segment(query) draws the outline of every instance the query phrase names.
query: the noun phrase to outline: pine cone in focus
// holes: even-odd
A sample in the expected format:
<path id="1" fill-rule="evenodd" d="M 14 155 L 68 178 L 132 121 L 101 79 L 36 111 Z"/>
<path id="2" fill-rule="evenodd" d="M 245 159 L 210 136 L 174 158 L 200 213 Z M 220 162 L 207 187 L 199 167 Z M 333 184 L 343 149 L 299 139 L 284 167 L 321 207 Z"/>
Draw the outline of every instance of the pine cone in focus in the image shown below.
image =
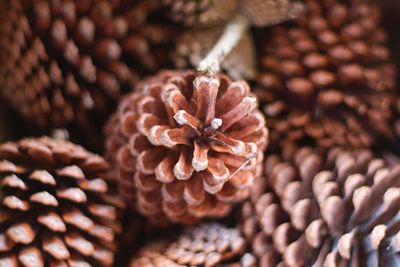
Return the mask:
<path id="1" fill-rule="evenodd" d="M 129 267 L 162 267 L 166 266 L 170 267 L 199 266 L 209 267 L 213 266 L 238 267 L 255 267 L 255 257 L 245 252 L 246 246 L 246 241 L 240 234 L 239 230 L 234 228 L 228 228 L 222 225 L 215 223 L 207 223 L 196 227 L 188 229 L 182 234 L 177 237 L 175 241 L 169 242 L 165 240 L 151 243 L 139 251 L 138 255 L 130 263 Z"/>
<path id="2" fill-rule="evenodd" d="M 236 12 L 237 4 L 237 0 L 159 0 L 162 4 L 168 7 L 171 19 L 177 22 L 180 22 L 187 26 L 194 27 L 198 27 L 211 26 L 224 23 Z"/>
<path id="3" fill-rule="evenodd" d="M 258 80 L 260 87 L 256 93 L 264 105 L 264 111 L 269 119 L 266 124 L 271 130 L 271 144 L 275 144 L 289 151 L 293 145 L 316 145 L 327 148 L 337 145 L 350 147 L 367 148 L 378 144 L 383 139 L 393 140 L 392 119 L 393 92 L 395 87 L 395 75 L 394 66 L 389 62 L 390 56 L 386 43 L 386 34 L 379 26 L 379 11 L 374 5 L 358 1 L 326 0 L 322 1 L 308 0 L 308 13 L 302 16 L 293 23 L 273 28 L 264 45 L 260 63 L 261 72 Z"/>
<path id="4" fill-rule="evenodd" d="M 100 125 L 114 109 L 117 100 L 122 92 L 130 91 L 141 75 L 148 74 L 166 66 L 169 60 L 167 52 L 172 42 L 172 27 L 165 23 L 157 12 L 154 1 L 130 0 L 113 1 L 109 0 L 94 1 L 86 0 L 51 1 L 47 0 L 34 1 L 30 0 L 14 0 L 12 1 L 2 1 L 0 6 L 4 15 L 0 22 L 0 58 L 2 62 L 0 69 L 0 86 L 3 96 L 30 122 L 42 128 L 55 128 L 68 126 L 84 134 L 91 140 L 98 134 Z"/>
<path id="5" fill-rule="evenodd" d="M 34 139 L 24 139 L 15 143 L 5 143 L 0 146 L 0 266 L 112 266 L 116 249 L 116 235 L 120 233 L 119 216 L 124 203 L 110 192 L 108 181 L 102 178 L 108 170 L 109 166 L 103 158 L 88 152 L 81 147 L 65 141 L 54 140 L 46 137 Z"/>
<path id="6" fill-rule="evenodd" d="M 265 147 L 267 143 L 267 132 L 263 116 L 257 109 L 257 100 L 250 92 L 249 86 L 243 81 L 232 82 L 227 76 L 218 75 L 214 78 L 198 76 L 192 71 L 165 71 L 141 83 L 136 91 L 123 98 L 116 113 L 112 116 L 105 130 L 107 154 L 113 164 L 120 183 L 121 192 L 126 196 L 132 206 L 136 205 L 141 213 L 157 222 L 164 222 L 162 216 L 167 216 L 168 220 L 181 223 L 190 223 L 200 217 L 224 217 L 229 211 L 230 204 L 243 200 L 247 195 L 254 178 L 259 175 Z"/>
<path id="7" fill-rule="evenodd" d="M 215 28 L 188 31 L 184 32 L 177 38 L 175 51 L 173 51 L 171 57 L 176 67 L 182 69 L 198 66 L 215 44 L 220 36 L 222 35 L 223 29 L 222 27 L 213 27 Z M 256 68 L 256 60 L 255 49 L 252 34 L 246 33 L 228 56 L 224 60 L 221 64 L 222 70 L 235 79 L 254 79 Z"/>
<path id="8" fill-rule="evenodd" d="M 389 167 L 385 160 L 373 158 L 372 153 L 367 150 L 362 150 L 349 152 L 338 148 L 330 150 L 326 156 L 309 148 L 304 147 L 296 151 L 291 160 L 286 161 L 277 155 L 270 155 L 265 162 L 265 178 L 256 179 L 250 200 L 244 204 L 242 210 L 242 230 L 246 239 L 252 242 L 252 253 L 259 258 L 259 267 L 274 266 L 297 267 L 308 266 L 324 266 L 328 267 L 341 266 L 395 266 L 388 263 L 399 262 L 400 236 L 400 165 Z"/>

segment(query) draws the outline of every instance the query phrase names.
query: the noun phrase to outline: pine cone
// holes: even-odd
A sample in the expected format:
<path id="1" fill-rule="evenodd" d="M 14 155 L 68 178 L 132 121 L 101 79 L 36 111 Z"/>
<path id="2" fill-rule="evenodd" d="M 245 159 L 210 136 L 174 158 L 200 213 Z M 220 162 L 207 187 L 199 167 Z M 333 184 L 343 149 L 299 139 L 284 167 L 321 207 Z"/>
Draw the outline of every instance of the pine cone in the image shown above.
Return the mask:
<path id="1" fill-rule="evenodd" d="M 386 42 L 386 34 L 379 26 L 379 12 L 374 5 L 357 1 L 327 0 L 320 1 L 308 0 L 308 13 L 291 23 L 273 28 L 265 43 L 260 62 L 261 73 L 258 80 L 260 87 L 256 93 L 264 105 L 263 109 L 269 119 L 266 124 L 271 130 L 271 144 L 276 144 L 286 150 L 295 145 L 317 145 L 328 148 L 336 145 L 363 148 L 368 148 L 378 144 L 384 139 L 393 140 L 392 119 L 393 92 L 395 85 L 395 75 L 394 66 L 389 63 L 390 57 Z"/>
<path id="2" fill-rule="evenodd" d="M 210 26 L 224 23 L 236 12 L 237 4 L 237 0 L 158 0 L 162 3 L 169 8 L 170 17 L 174 20 L 182 23 L 187 26 L 194 27 L 199 27 Z"/>
<path id="3" fill-rule="evenodd" d="M 116 175 L 120 182 L 121 191 L 128 199 L 131 204 L 136 204 L 141 213 L 157 222 L 163 222 L 163 214 L 172 222 L 189 223 L 198 218 L 205 217 L 219 217 L 227 215 L 231 203 L 239 202 L 246 197 L 254 178 L 259 175 L 263 154 L 267 141 L 267 131 L 263 117 L 257 109 L 257 100 L 250 92 L 247 83 L 240 81 L 232 82 L 227 76 L 219 75 L 215 78 L 199 76 L 190 71 L 165 71 L 141 83 L 135 92 L 123 98 L 116 113 L 112 116 L 105 130 L 107 155 L 115 166 Z"/>
<path id="4" fill-rule="evenodd" d="M 104 159 L 88 152 L 81 147 L 65 141 L 59 141 L 45 137 L 36 139 L 24 139 L 16 143 L 5 143 L 0 146 L 0 266 L 112 266 L 116 249 L 116 235 L 120 233 L 119 216 L 124 203 L 109 192 L 108 181 L 102 178 L 109 167 Z"/>
<path id="5" fill-rule="evenodd" d="M 283 266 L 287 267 L 318 266 L 332 267 L 337 266 L 397 266 L 388 263 L 399 262 L 399 247 L 400 229 L 399 225 L 400 193 L 400 165 L 390 167 L 384 160 L 373 158 L 372 153 L 366 150 L 348 152 L 341 149 L 332 149 L 325 155 L 304 147 L 296 151 L 292 160 L 284 161 L 277 155 L 270 155 L 265 164 L 265 178 L 257 179 L 252 191 L 251 200 L 245 203 L 242 210 L 243 220 L 242 229 L 245 237 L 252 242 L 252 251 L 259 260 L 259 266 Z"/>
<path id="6" fill-rule="evenodd" d="M 246 17 L 251 24 L 259 27 L 264 26 L 268 26 L 298 17 L 304 10 L 304 5 L 300 2 L 293 2 L 290 0 L 160 0 L 162 3 L 170 8 L 170 17 L 176 21 L 184 23 L 186 26 L 195 27 L 213 26 L 214 25 L 223 24 L 231 18 L 234 14 L 240 13 Z"/>
<path id="7" fill-rule="evenodd" d="M 138 255 L 130 263 L 129 267 L 165 267 L 202 266 L 209 267 L 213 266 L 240 267 L 255 267 L 255 257 L 245 252 L 246 246 L 246 240 L 241 236 L 237 228 L 228 228 L 222 225 L 215 223 L 210 224 L 208 223 L 187 230 L 173 241 L 163 240 L 151 243 L 139 251 Z"/>
<path id="8" fill-rule="evenodd" d="M 210 29 L 194 30 L 184 32 L 177 38 L 175 52 L 174 50 L 171 57 L 177 68 L 182 69 L 198 66 L 215 44 L 220 36 L 222 35 L 223 29 L 222 27 L 215 27 Z M 255 49 L 252 34 L 246 33 L 228 56 L 224 60 L 221 64 L 222 70 L 235 79 L 254 79 L 256 67 Z"/>
<path id="9" fill-rule="evenodd" d="M 3 96 L 30 122 L 43 128 L 60 127 L 68 126 L 83 133 L 92 138 L 100 131 L 95 126 L 101 124 L 114 109 L 117 100 L 122 92 L 130 91 L 139 76 L 153 72 L 166 65 L 168 61 L 168 50 L 171 43 L 172 28 L 162 21 L 152 1 L 139 0 L 135 1 L 127 0 L 114 1 L 108 0 L 95 1 L 85 0 L 52 1 L 48 0 L 1 1 L 0 7 L 5 14 L 0 23 L 0 58 L 2 62 L 0 69 L 0 86 Z M 157 23 L 151 18 L 157 14 Z"/>
<path id="10" fill-rule="evenodd" d="M 252 24 L 259 27 L 264 26 L 268 26 L 280 23 L 289 20 L 297 18 L 300 14 L 304 13 L 305 9 L 304 5 L 300 2 L 296 2 L 289 0 L 238 0 L 239 10 L 250 20 Z"/>

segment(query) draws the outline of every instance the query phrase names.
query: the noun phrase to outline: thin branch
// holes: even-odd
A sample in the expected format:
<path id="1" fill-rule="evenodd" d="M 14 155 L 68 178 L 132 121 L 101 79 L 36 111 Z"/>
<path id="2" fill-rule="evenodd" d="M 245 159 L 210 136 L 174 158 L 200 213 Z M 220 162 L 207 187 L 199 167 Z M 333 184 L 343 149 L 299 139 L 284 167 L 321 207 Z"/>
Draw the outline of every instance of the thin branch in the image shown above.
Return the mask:
<path id="1" fill-rule="evenodd" d="M 219 72 L 221 64 L 225 58 L 233 49 L 239 42 L 242 37 L 247 31 L 250 26 L 249 21 L 242 15 L 238 14 L 227 24 L 222 35 L 218 41 L 208 54 L 200 63 L 197 70 L 209 76 L 213 76 Z"/>

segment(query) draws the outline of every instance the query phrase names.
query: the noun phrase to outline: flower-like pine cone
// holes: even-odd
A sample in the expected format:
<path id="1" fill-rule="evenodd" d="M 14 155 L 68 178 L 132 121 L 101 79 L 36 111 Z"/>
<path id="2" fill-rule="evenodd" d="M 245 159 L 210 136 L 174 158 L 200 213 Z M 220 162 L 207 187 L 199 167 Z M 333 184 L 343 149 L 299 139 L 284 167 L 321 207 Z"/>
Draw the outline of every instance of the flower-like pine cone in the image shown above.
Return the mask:
<path id="1" fill-rule="evenodd" d="M 116 237 L 121 231 L 119 221 L 124 204 L 120 198 L 112 194 L 108 181 L 104 176 L 109 168 L 108 163 L 101 157 L 88 152 L 81 147 L 68 142 L 43 137 L 35 139 L 24 139 L 15 143 L 3 143 L 0 147 L 0 266 L 112 266 L 116 249 Z"/>
<path id="2" fill-rule="evenodd" d="M 249 92 L 250 88 L 245 81 L 231 81 L 226 75 L 218 75 L 214 78 L 198 76 L 193 71 L 165 71 L 146 80 L 139 85 L 136 91 L 123 98 L 116 113 L 112 116 L 105 130 L 107 156 L 113 164 L 122 191 L 132 206 L 136 205 L 141 213 L 155 221 L 162 222 L 165 214 L 170 222 L 189 223 L 200 217 L 222 217 L 228 213 L 231 204 L 241 201 L 247 197 L 254 178 L 261 174 L 263 153 L 267 143 L 267 132 L 263 115 L 257 109 L 257 99 Z"/>
<path id="3" fill-rule="evenodd" d="M 168 23 L 161 24 L 162 17 L 153 18 L 158 12 L 153 1 L 131 0 L 112 1 L 108 0 L 95 1 L 85 0 L 52 1 L 48 0 L 16 0 L 14 1 L 2 1 L 0 6 L 4 15 L 0 22 L 0 58 L 2 62 L 0 66 L 0 82 L 2 95 L 29 121 L 41 128 L 62 127 L 78 124 L 74 129 L 80 129 L 92 138 L 99 131 L 95 126 L 101 124 L 114 109 L 116 102 L 122 92 L 130 91 L 141 75 L 152 73 L 168 64 L 168 49 L 171 42 L 172 28 Z"/>
<path id="4" fill-rule="evenodd" d="M 266 126 L 271 130 L 270 143 L 286 149 L 294 145 L 317 145 L 328 149 L 334 145 L 361 148 L 370 148 L 382 140 L 393 140 L 392 119 L 393 92 L 395 85 L 395 67 L 389 62 L 390 58 L 389 51 L 386 45 L 386 34 L 379 26 L 379 10 L 372 4 L 359 1 L 329 0 L 307 0 L 308 12 L 291 23 L 273 28 L 263 44 L 259 65 L 261 70 L 258 79 L 259 89 L 256 93 L 264 105 L 263 109 L 269 119 Z"/>
<path id="5" fill-rule="evenodd" d="M 210 26 L 218 24 L 222 24 L 228 20 L 236 11 L 237 5 L 237 0 L 159 0 L 162 4 L 168 7 L 170 18 L 177 22 L 180 22 L 187 26 L 194 27 L 199 27 Z"/>
<path id="6" fill-rule="evenodd" d="M 239 230 L 235 228 L 228 228 L 222 225 L 215 223 L 206 223 L 193 228 L 187 229 L 172 241 L 162 240 L 151 243 L 140 250 L 137 255 L 130 263 L 129 267 L 162 267 L 166 266 L 171 267 L 196 266 L 213 267 L 211 266 L 240 267 L 255 267 L 255 257 L 245 252 L 246 250 L 246 241 L 241 235 Z"/>
<path id="7" fill-rule="evenodd" d="M 374 158 L 369 150 L 358 150 L 350 152 L 339 148 L 332 149 L 325 155 L 321 152 L 317 153 L 310 148 L 305 147 L 298 149 L 291 160 L 286 161 L 277 155 L 270 155 L 265 162 L 265 177 L 256 179 L 252 192 L 251 199 L 242 206 L 242 230 L 246 238 L 252 242 L 252 253 L 259 258 L 259 266 L 284 266 L 288 267 L 323 266 L 330 267 L 339 266 L 398 266 L 399 261 L 400 241 L 400 165 L 390 166 L 382 159 Z"/>

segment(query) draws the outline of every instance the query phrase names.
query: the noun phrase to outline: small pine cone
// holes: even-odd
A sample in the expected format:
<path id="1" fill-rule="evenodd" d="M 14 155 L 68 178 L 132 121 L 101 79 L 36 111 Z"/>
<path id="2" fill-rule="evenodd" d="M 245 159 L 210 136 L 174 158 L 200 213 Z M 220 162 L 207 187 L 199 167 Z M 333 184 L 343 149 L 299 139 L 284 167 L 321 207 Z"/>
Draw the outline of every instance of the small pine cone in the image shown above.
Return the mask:
<path id="1" fill-rule="evenodd" d="M 132 206 L 136 205 L 141 213 L 157 222 L 164 222 L 162 217 L 166 216 L 169 221 L 184 223 L 190 223 L 199 218 L 206 217 L 221 217 L 227 215 L 231 204 L 241 201 L 246 198 L 253 181 L 260 173 L 261 164 L 267 141 L 267 132 L 263 116 L 257 109 L 257 100 L 250 92 L 249 86 L 243 81 L 232 82 L 227 76 L 218 75 L 214 78 L 198 76 L 192 71 L 165 71 L 141 83 L 136 91 L 123 98 L 116 113 L 112 116 L 105 130 L 107 156 L 113 164 L 120 183 L 121 192 L 125 195 Z"/>
<path id="2" fill-rule="evenodd" d="M 194 27 L 201 27 L 222 24 L 228 20 L 236 12 L 237 4 L 237 0 L 158 0 L 162 3 L 169 8 L 170 18 L 177 22 L 180 22 L 187 26 Z"/>
<path id="3" fill-rule="evenodd" d="M 269 119 L 266 124 L 271 130 L 271 144 L 276 144 L 285 150 L 294 145 L 316 145 L 327 148 L 335 145 L 362 148 L 368 148 L 379 144 L 381 140 L 393 140 L 392 119 L 393 92 L 395 87 L 395 67 L 389 63 L 390 55 L 386 43 L 386 34 L 379 26 L 379 11 L 374 5 L 357 1 L 327 0 L 320 1 L 308 0 L 308 13 L 288 25 L 273 28 L 264 45 L 260 61 L 261 72 L 258 79 L 260 87 L 256 93 L 264 105 L 263 109 Z"/>
<path id="4" fill-rule="evenodd" d="M 0 266 L 112 266 L 116 249 L 116 236 L 121 231 L 119 221 L 124 202 L 110 192 L 108 180 L 102 178 L 109 169 L 108 163 L 101 157 L 88 152 L 81 147 L 65 141 L 54 140 L 46 137 L 34 139 L 24 139 L 15 143 L 5 143 L 0 146 Z"/>
<path id="5" fill-rule="evenodd" d="M 188 229 L 171 242 L 164 240 L 151 243 L 140 250 L 137 256 L 130 263 L 129 267 L 162 267 L 166 266 L 171 267 L 198 266 L 210 267 L 214 266 L 235 267 L 255 267 L 255 257 L 245 252 L 246 246 L 246 240 L 240 235 L 240 231 L 235 228 L 228 228 L 222 225 L 215 223 L 207 223 L 196 227 Z"/>
<path id="6" fill-rule="evenodd" d="M 2 63 L 0 67 L 0 86 L 2 95 L 31 123 L 43 129 L 63 127 L 67 126 L 86 134 L 92 140 L 100 127 L 95 127 L 102 123 L 113 110 L 118 99 L 122 92 L 130 91 L 141 75 L 151 73 L 166 65 L 168 61 L 167 48 L 172 41 L 172 28 L 167 24 L 153 23 L 151 17 L 157 10 L 152 1 L 139 1 L 123 0 L 118 1 L 104 0 L 100 1 L 80 0 L 55 1 L 45 0 L 14 0 L 12 1 L 1 1 L 0 7 L 5 14 L 0 20 L 0 58 Z"/>
<path id="7" fill-rule="evenodd" d="M 223 29 L 222 27 L 215 27 L 213 28 L 188 31 L 183 33 L 177 38 L 175 51 L 173 52 L 171 56 L 174 63 L 177 68 L 182 69 L 198 66 L 215 44 L 220 36 L 222 35 Z M 256 68 L 256 60 L 255 49 L 252 36 L 250 33 L 246 33 L 241 39 L 232 51 L 224 60 L 221 64 L 221 69 L 234 79 L 254 79 Z"/>
<path id="8" fill-rule="evenodd" d="M 251 195 L 251 199 L 242 206 L 242 230 L 246 238 L 252 242 L 252 253 L 259 258 L 259 267 L 280 266 L 290 267 L 323 266 L 329 267 L 342 266 L 399 266 L 387 264 L 390 262 L 399 262 L 400 214 L 400 165 L 390 166 L 383 160 L 374 158 L 369 150 L 358 150 L 350 152 L 338 148 L 330 150 L 327 154 L 319 153 L 307 147 L 298 149 L 291 160 L 286 161 L 277 155 L 270 155 L 265 163 L 265 177 L 256 179 Z"/>

